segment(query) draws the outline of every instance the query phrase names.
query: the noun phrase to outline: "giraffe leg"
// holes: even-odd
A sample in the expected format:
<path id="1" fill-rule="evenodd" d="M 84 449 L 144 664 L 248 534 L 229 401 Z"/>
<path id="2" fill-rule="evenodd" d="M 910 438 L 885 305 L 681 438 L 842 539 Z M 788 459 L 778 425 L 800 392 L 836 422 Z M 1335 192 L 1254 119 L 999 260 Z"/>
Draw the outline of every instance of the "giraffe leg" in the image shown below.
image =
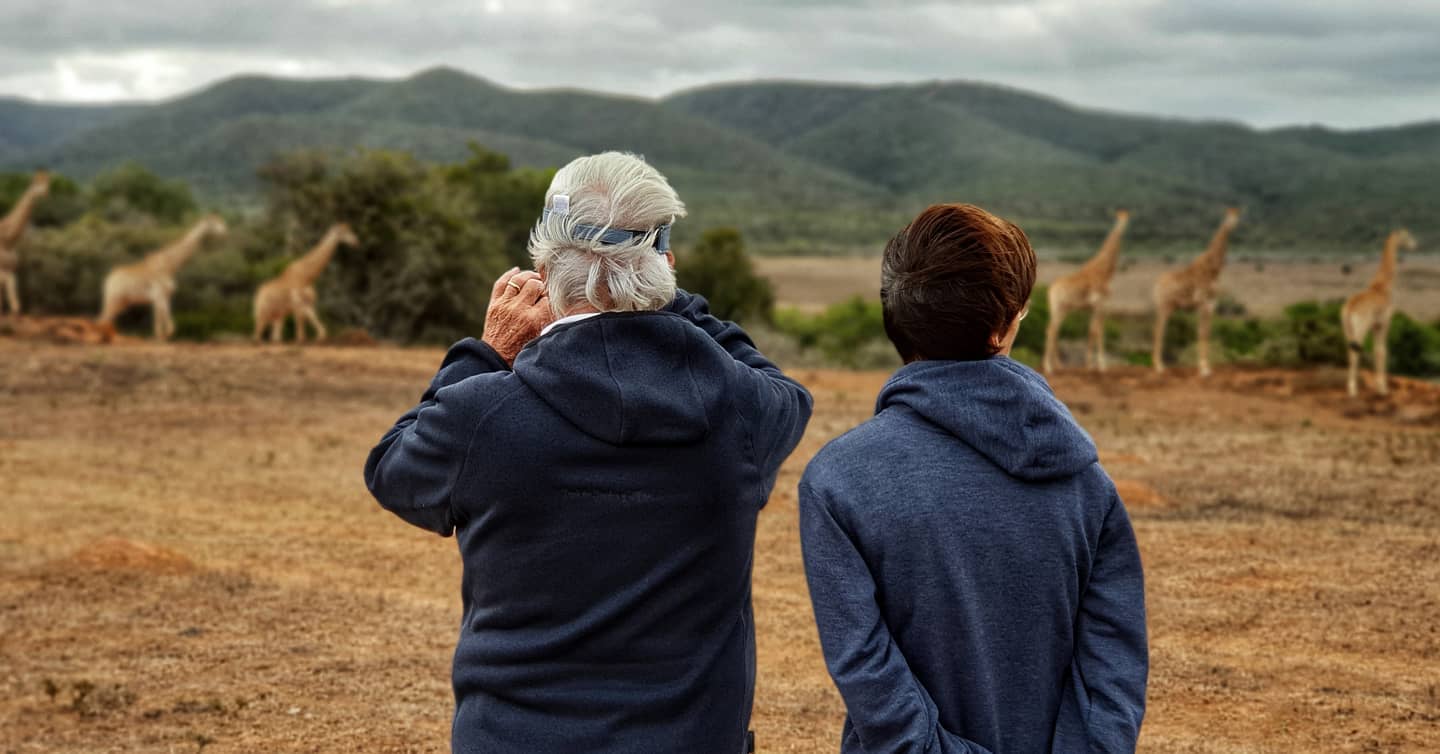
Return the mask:
<path id="1" fill-rule="evenodd" d="M 1091 348 L 1093 348 L 1096 369 L 1102 373 L 1106 371 L 1105 340 L 1104 335 L 1104 316 L 1103 307 L 1097 303 L 1092 310 L 1090 329 Z"/>
<path id="2" fill-rule="evenodd" d="M 1169 317 L 1173 313 L 1174 307 L 1167 304 L 1161 304 L 1157 309 L 1153 338 L 1152 363 L 1157 374 L 1163 374 L 1165 370 L 1163 354 L 1164 337 Z"/>
<path id="3" fill-rule="evenodd" d="M 303 344 L 305 341 L 305 323 L 302 312 L 298 310 L 292 310 L 292 317 L 294 322 L 296 341 L 297 344 Z"/>
<path id="4" fill-rule="evenodd" d="M 1042 361 L 1042 371 L 1047 374 L 1053 373 L 1058 365 L 1057 342 L 1060 327 L 1067 312 L 1052 301 L 1049 322 L 1047 323 L 1045 349 Z"/>
<path id="5" fill-rule="evenodd" d="M 7 300 L 8 309 L 12 315 L 17 316 L 21 314 L 21 305 L 18 292 L 17 277 L 14 272 L 5 272 L 0 274 L 4 276 L 4 293 Z"/>
<path id="6" fill-rule="evenodd" d="M 1358 377 L 1360 357 L 1362 346 L 1355 334 L 1354 324 L 1347 313 L 1342 312 L 1341 322 L 1346 341 L 1346 347 L 1348 363 L 1347 380 L 1347 393 L 1352 398 L 1358 396 Z"/>
<path id="7" fill-rule="evenodd" d="M 1212 372 L 1209 357 L 1209 350 L 1212 322 L 1215 309 L 1215 302 L 1211 299 L 1200 306 L 1197 327 L 1199 358 L 1199 376 L 1203 378 L 1211 376 Z"/>
<path id="8" fill-rule="evenodd" d="M 156 297 L 152 303 L 154 336 L 157 341 L 163 341 L 168 339 L 172 331 L 173 327 L 170 322 L 169 303 L 168 299 L 164 297 Z"/>
<path id="9" fill-rule="evenodd" d="M 1376 329 L 1374 337 L 1374 357 L 1377 380 L 1377 392 L 1383 396 L 1389 394 L 1388 383 L 1388 339 L 1389 321 L 1387 320 Z"/>
<path id="10" fill-rule="evenodd" d="M 322 341 L 326 340 L 328 334 L 313 306 L 307 306 L 304 310 L 304 315 L 314 327 L 315 331 L 315 337 L 317 341 Z"/>
<path id="11" fill-rule="evenodd" d="M 271 342 L 277 344 L 282 342 L 284 318 L 280 318 L 271 322 L 270 327 L 270 338 Z"/>

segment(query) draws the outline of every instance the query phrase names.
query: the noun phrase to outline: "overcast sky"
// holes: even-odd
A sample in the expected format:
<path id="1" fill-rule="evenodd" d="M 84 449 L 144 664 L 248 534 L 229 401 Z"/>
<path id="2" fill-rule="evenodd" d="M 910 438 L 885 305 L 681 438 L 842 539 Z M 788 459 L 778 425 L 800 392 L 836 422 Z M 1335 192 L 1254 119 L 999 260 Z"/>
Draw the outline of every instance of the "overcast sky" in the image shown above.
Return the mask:
<path id="1" fill-rule="evenodd" d="M 243 71 L 315 78 L 348 74 L 397 78 L 440 63 L 455 66 L 513 87 L 571 86 L 654 96 L 712 82 L 759 78 L 789 78 L 874 82 L 968 79 L 1008 84 L 1090 106 L 1187 117 L 1236 119 L 1258 125 L 1309 123 L 1356 127 L 1440 118 L 1440 0 L 972 0 L 968 2 L 887 2 L 883 0 L 427 0 L 0 0 L 0 93 L 45 100 L 87 101 L 166 98 Z"/>

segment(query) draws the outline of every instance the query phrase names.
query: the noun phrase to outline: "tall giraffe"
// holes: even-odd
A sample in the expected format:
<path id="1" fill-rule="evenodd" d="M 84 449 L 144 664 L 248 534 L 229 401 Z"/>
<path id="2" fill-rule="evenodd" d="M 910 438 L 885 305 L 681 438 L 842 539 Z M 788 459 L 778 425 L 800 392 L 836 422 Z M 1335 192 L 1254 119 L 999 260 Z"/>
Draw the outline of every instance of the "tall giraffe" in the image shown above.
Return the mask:
<path id="1" fill-rule="evenodd" d="M 164 340 L 174 335 L 175 328 L 170 309 L 170 300 L 176 287 L 175 276 L 180 268 L 191 258 L 208 236 L 222 236 L 228 231 L 225 222 L 218 215 L 210 214 L 201 219 L 181 238 L 145 256 L 141 261 L 112 269 L 104 281 L 102 311 L 97 321 L 108 329 L 112 329 L 115 318 L 126 309 L 134 305 L 151 304 L 153 311 L 155 339 Z"/>
<path id="2" fill-rule="evenodd" d="M 314 282 L 329 263 L 341 243 L 353 247 L 358 245 L 358 240 L 348 223 L 333 224 L 316 246 L 303 256 L 289 264 L 279 276 L 261 285 L 255 294 L 254 305 L 255 329 L 253 339 L 259 341 L 265 329 L 269 327 L 272 343 L 282 340 L 283 325 L 287 316 L 294 316 L 297 343 L 305 340 L 305 321 L 311 322 L 315 330 L 317 340 L 325 339 L 326 331 L 315 310 L 317 298 Z"/>
<path id="3" fill-rule="evenodd" d="M 1087 367 L 1093 366 L 1102 372 L 1106 369 L 1104 342 L 1104 307 L 1110 295 L 1110 282 L 1116 270 L 1122 239 L 1129 222 L 1129 212 L 1123 209 L 1116 212 L 1114 224 L 1096 255 L 1078 270 L 1053 282 L 1048 291 L 1050 318 L 1046 333 L 1046 340 L 1042 368 L 1045 373 L 1050 373 L 1058 366 L 1057 341 L 1060 328 L 1066 315 L 1089 307 L 1092 311 L 1085 357 Z"/>
<path id="4" fill-rule="evenodd" d="M 19 262 L 18 247 L 30 224 L 31 217 L 36 203 L 49 192 L 50 174 L 42 170 L 33 175 L 30 184 L 4 218 L 0 220 L 0 295 L 6 299 L 10 314 L 19 315 L 21 307 L 18 291 L 17 273 Z"/>
<path id="5" fill-rule="evenodd" d="M 1198 321 L 1199 373 L 1201 377 L 1210 377 L 1209 346 L 1212 319 L 1219 294 L 1218 279 L 1223 270 L 1231 233 L 1240 220 L 1241 208 L 1229 207 L 1204 253 L 1185 268 L 1163 273 L 1154 285 L 1153 295 L 1156 311 L 1152 360 L 1157 373 L 1164 373 L 1163 350 L 1164 335 L 1168 319 L 1176 309 L 1198 308 Z"/>
<path id="6" fill-rule="evenodd" d="M 1413 251 L 1418 244 L 1407 229 L 1397 229 L 1388 236 L 1378 270 L 1367 288 L 1347 299 L 1341 311 L 1342 328 L 1348 343 L 1349 368 L 1347 385 L 1349 396 L 1358 396 L 1358 369 L 1364 340 L 1368 335 L 1374 334 L 1374 363 L 1377 381 L 1377 392 L 1381 395 L 1388 394 L 1387 338 L 1394 310 L 1392 288 L 1400 250 Z"/>

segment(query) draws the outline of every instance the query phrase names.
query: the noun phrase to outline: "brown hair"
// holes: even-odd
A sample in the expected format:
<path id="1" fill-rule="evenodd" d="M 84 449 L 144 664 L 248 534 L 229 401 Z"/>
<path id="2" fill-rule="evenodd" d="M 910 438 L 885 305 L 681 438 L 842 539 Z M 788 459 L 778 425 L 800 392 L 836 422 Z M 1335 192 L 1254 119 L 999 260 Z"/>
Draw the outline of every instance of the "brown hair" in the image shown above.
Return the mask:
<path id="1" fill-rule="evenodd" d="M 942 204 L 929 207 L 890 240 L 883 255 L 881 293 L 885 331 L 904 360 L 979 360 L 994 356 L 999 350 L 995 341 L 1027 305 L 1036 276 L 1036 257 L 1027 237 L 1019 227 L 976 206 L 965 204 Z"/>

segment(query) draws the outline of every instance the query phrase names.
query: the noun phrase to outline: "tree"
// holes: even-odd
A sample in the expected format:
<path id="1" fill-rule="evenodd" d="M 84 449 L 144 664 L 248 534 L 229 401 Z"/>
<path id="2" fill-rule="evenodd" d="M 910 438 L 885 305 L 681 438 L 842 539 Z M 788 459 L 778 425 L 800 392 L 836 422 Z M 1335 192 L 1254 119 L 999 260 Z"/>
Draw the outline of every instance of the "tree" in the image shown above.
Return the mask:
<path id="1" fill-rule="evenodd" d="M 163 179 L 137 163 L 128 163 L 96 177 L 91 187 L 91 205 L 110 220 L 122 220 L 134 214 L 147 215 L 162 224 L 177 224 L 198 210 L 198 206 L 188 186 L 183 181 Z"/>
<path id="2" fill-rule="evenodd" d="M 472 194 L 453 190 L 449 169 L 430 167 L 404 152 L 360 151 L 337 158 L 310 151 L 284 156 L 260 170 L 270 192 L 265 225 L 257 238 L 260 253 L 298 255 L 312 246 L 333 222 L 350 222 L 360 242 L 358 249 L 343 248 L 318 283 L 321 306 L 334 321 L 363 327 L 376 336 L 405 341 L 441 342 L 481 333 L 490 284 L 509 265 L 501 231 L 476 219 L 481 213 Z"/>
<path id="3" fill-rule="evenodd" d="M 468 191 L 476 203 L 476 220 L 495 229 L 502 236 L 504 253 L 512 264 L 523 267 L 530 266 L 528 247 L 529 234 L 544 207 L 546 192 L 554 174 L 554 170 L 512 170 L 509 157 L 490 151 L 472 141 L 469 145 L 470 157 L 464 162 L 446 167 L 443 172 L 447 182 Z"/>
<path id="4" fill-rule="evenodd" d="M 721 318 L 739 321 L 771 321 L 773 316 L 774 295 L 769 281 L 757 275 L 749 258 L 745 253 L 743 240 L 738 230 L 727 227 L 707 229 L 695 247 L 677 261 L 677 282 L 683 289 L 703 295 L 709 300 L 712 313 Z"/>

